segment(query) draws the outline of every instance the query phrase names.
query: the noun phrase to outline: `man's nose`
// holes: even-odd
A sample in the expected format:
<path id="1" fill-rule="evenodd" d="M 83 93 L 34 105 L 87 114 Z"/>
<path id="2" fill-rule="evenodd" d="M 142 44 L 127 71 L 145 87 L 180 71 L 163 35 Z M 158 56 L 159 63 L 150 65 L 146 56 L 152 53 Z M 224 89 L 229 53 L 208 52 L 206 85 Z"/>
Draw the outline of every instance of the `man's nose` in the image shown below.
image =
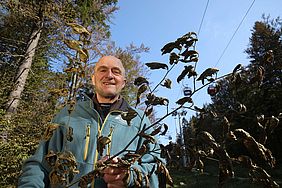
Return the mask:
<path id="1" fill-rule="evenodd" d="M 114 76 L 113 72 L 110 70 L 108 72 L 107 70 L 107 75 L 105 75 L 109 78 L 113 78 Z"/>

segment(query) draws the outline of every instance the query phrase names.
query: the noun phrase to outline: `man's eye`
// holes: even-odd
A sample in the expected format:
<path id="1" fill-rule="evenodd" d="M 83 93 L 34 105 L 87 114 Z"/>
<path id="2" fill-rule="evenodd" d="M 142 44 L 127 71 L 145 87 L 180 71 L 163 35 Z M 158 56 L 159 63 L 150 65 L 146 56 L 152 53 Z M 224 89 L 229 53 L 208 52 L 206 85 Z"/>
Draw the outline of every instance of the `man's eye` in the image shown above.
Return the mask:
<path id="1" fill-rule="evenodd" d="M 113 73 L 118 75 L 121 74 L 121 71 L 117 70 L 113 70 Z"/>

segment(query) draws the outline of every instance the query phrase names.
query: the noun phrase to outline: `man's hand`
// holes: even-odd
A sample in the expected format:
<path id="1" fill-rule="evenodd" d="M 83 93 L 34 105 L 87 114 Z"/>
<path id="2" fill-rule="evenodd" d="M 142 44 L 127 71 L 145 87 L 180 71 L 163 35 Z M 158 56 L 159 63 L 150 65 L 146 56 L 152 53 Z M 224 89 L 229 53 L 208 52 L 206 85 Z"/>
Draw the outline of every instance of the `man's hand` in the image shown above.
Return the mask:
<path id="1" fill-rule="evenodd" d="M 104 169 L 102 173 L 104 173 L 103 180 L 107 183 L 107 187 L 110 188 L 123 188 L 127 186 L 124 182 L 123 179 L 127 176 L 129 172 L 128 169 L 122 168 L 112 167 L 108 167 Z M 112 161 L 112 163 L 117 163 L 119 159 L 115 158 Z"/>

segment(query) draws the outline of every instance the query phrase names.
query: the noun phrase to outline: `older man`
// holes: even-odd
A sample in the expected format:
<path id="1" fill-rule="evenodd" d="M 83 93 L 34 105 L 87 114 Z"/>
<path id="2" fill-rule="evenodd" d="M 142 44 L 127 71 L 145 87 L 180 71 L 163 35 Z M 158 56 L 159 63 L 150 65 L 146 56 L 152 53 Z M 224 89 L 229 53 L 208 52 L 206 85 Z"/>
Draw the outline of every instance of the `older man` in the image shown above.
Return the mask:
<path id="1" fill-rule="evenodd" d="M 125 87 L 126 82 L 125 75 L 125 70 L 120 59 L 113 56 L 104 56 L 96 63 L 92 80 L 95 89 L 95 93 L 91 98 L 87 97 L 82 101 L 78 101 L 73 111 L 69 114 L 69 108 L 65 107 L 53 120 L 53 124 L 59 125 L 58 126 L 49 140 L 42 140 L 35 154 L 26 161 L 23 166 L 23 172 L 19 179 L 19 187 L 47 187 L 63 185 L 71 185 L 76 188 L 79 184 L 74 182 L 79 182 L 80 178 L 93 170 L 98 163 L 118 153 L 126 147 L 127 151 L 137 151 L 145 140 L 141 138 L 133 139 L 144 127 L 150 125 L 148 118 L 144 117 L 142 111 L 131 108 L 128 104 L 120 95 L 121 90 Z M 100 176 L 95 178 L 88 186 L 103 187 L 113 188 L 126 187 L 135 187 L 141 173 L 141 185 L 150 185 L 150 187 L 159 187 L 158 178 L 156 172 L 156 160 L 159 156 L 156 151 L 159 147 L 154 144 L 148 144 L 147 149 L 148 153 L 143 156 L 140 161 L 133 164 L 128 168 L 115 167 L 111 166 L 105 168 L 101 171 Z M 69 174 L 58 165 L 54 165 L 54 161 L 50 163 L 50 159 L 54 159 L 58 161 L 59 154 L 68 152 L 74 156 L 76 164 L 76 168 L 75 173 Z M 136 116 L 129 122 L 123 119 L 121 115 L 130 110 L 136 110 Z M 98 139 L 103 137 L 110 139 L 110 143 L 103 149 L 97 145 Z M 117 163 L 121 157 L 126 153 L 122 153 L 112 160 L 111 163 Z"/>

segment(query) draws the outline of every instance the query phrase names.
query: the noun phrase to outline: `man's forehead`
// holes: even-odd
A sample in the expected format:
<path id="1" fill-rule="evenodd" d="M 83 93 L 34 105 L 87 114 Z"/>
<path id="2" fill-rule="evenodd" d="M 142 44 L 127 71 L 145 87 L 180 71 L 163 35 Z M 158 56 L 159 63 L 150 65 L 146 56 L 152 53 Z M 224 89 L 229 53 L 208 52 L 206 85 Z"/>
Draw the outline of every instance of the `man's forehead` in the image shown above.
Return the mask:
<path id="1" fill-rule="evenodd" d="M 96 66 L 96 69 L 118 69 L 122 70 L 122 67 L 120 66 L 112 65 L 100 64 Z"/>
<path id="2" fill-rule="evenodd" d="M 95 73 L 95 70 L 102 68 L 111 69 L 115 68 L 116 69 L 120 69 L 124 76 L 125 72 L 125 70 L 123 65 L 120 59 L 117 58 L 113 56 L 105 56 L 101 58 L 100 58 L 98 62 L 95 64 L 94 71 Z"/>
<path id="3" fill-rule="evenodd" d="M 115 68 L 122 69 L 122 67 L 123 67 L 121 63 L 117 62 L 104 61 L 102 62 L 97 62 L 95 66 L 97 68 Z"/>

